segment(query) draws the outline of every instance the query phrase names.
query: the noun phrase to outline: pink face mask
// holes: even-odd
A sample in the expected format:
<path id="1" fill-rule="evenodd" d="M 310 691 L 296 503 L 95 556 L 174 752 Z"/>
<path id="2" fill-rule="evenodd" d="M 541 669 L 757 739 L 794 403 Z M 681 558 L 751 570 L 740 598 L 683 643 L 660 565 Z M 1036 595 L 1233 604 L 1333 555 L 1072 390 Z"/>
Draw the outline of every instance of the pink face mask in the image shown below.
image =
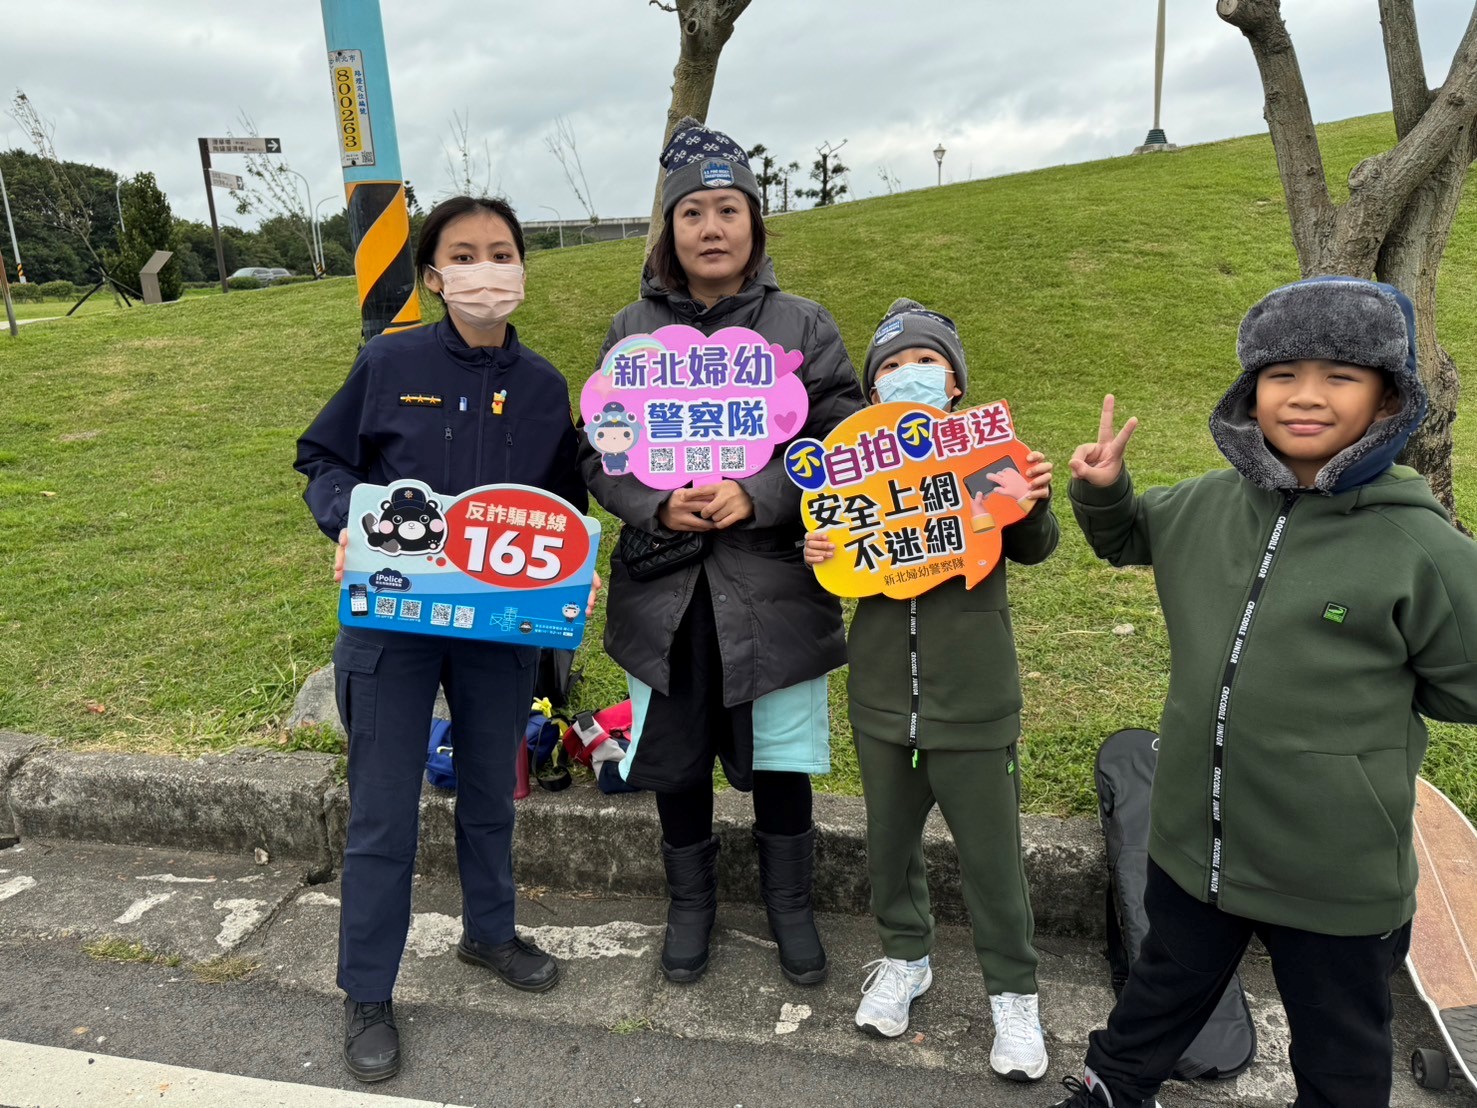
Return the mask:
<path id="1" fill-rule="evenodd" d="M 441 296 L 455 319 L 477 328 L 493 328 L 505 321 L 524 299 L 525 271 L 521 264 L 482 263 L 449 265 L 441 269 L 428 267 L 442 278 Z"/>

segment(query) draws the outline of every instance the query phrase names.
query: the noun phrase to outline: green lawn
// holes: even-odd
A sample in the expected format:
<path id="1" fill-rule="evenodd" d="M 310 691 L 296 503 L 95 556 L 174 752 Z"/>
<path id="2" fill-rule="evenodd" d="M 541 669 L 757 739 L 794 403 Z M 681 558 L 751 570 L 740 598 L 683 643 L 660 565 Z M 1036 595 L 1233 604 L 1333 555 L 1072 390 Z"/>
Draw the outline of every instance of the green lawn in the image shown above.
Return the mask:
<path id="1" fill-rule="evenodd" d="M 291 468 L 295 438 L 343 378 L 358 344 L 354 283 L 346 280 L 226 296 L 199 296 L 165 309 L 98 311 L 72 321 L 34 324 L 0 347 L 0 380 L 9 413 L 0 447 L 0 568 L 9 587 L 0 603 L 1 727 L 58 736 L 73 746 L 182 752 L 284 738 L 278 728 L 303 677 L 328 660 L 336 622 L 329 550 L 300 501 L 301 481 Z M 1123 158 L 871 200 L 775 219 L 772 250 L 783 287 L 826 303 L 856 353 L 893 297 L 907 294 L 956 318 L 971 362 L 971 402 L 1008 397 L 1025 439 L 1060 462 L 1093 430 L 1105 390 L 1144 422 L 1130 455 L 1140 484 L 1174 480 L 1222 464 L 1205 429 L 1208 412 L 1235 372 L 1234 330 L 1246 308 L 1268 289 L 1298 276 L 1269 140 L 1257 136 L 1149 158 Z M 1026 702 L 1025 805 L 1036 812 L 1092 811 L 1091 762 L 1099 741 L 1117 727 L 1155 725 L 1167 678 L 1167 640 L 1148 571 L 1112 571 L 1093 559 L 1068 518 L 1061 550 L 1043 566 L 1011 572 Z M 516 317 L 524 340 L 563 367 L 577 396 L 614 311 L 637 294 L 639 242 L 542 251 L 529 259 L 529 300 Z M 1443 277 L 1441 334 L 1460 366 L 1477 370 L 1477 232 L 1470 195 L 1449 245 Z M 1434 727 L 1429 775 L 1477 813 L 1477 748 L 1473 728 Z M 1392 142 L 1392 122 L 1382 115 L 1323 128 L 1330 180 L 1341 183 L 1359 158 Z M 1477 407 L 1469 391 L 1457 427 L 1458 491 L 1465 523 L 1477 527 Z M 623 696 L 623 681 L 599 650 L 600 616 L 590 630 L 581 700 L 595 706 Z M 836 771 L 822 787 L 855 793 L 841 679 L 833 682 Z"/>

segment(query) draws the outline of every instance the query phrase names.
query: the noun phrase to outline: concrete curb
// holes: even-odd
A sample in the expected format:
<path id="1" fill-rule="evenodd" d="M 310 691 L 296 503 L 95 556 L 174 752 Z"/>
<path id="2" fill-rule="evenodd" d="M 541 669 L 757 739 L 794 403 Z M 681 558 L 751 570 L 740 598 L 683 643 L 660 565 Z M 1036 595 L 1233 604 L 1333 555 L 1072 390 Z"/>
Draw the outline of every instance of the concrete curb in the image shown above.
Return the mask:
<path id="1" fill-rule="evenodd" d="M 0 731 L 0 849 L 7 848 L 19 840 L 18 823 L 9 801 L 7 783 L 29 756 L 46 745 L 45 740 L 17 733 Z"/>
<path id="2" fill-rule="evenodd" d="M 87 840 L 116 844 L 157 846 L 235 854 L 261 849 L 272 855 L 308 861 L 312 872 L 327 875 L 331 867 L 322 801 L 331 784 L 335 760 L 331 755 L 287 754 L 247 751 L 188 760 L 158 756 L 67 753 L 49 744 L 39 744 L 13 765 L 1 784 L 19 837 Z"/>
<path id="3" fill-rule="evenodd" d="M 241 854 L 259 846 L 275 857 L 304 859 L 323 876 L 342 858 L 348 815 L 347 787 L 332 782 L 333 756 L 242 752 L 190 761 L 158 756 L 65 753 L 43 739 L 0 733 L 0 821 L 9 814 L 19 837 L 62 838 Z M 520 884 L 560 891 L 645 896 L 666 895 L 654 798 L 646 793 L 607 797 L 587 783 L 555 794 L 536 790 L 516 807 L 515 872 Z M 1093 820 L 1027 816 L 1022 819 L 1025 862 L 1038 932 L 1095 938 L 1103 935 L 1106 870 L 1101 836 Z M 864 807 L 860 798 L 817 795 L 815 805 L 818 834 L 815 901 L 821 911 L 869 914 Z M 751 835 L 752 809 L 748 796 L 729 790 L 716 797 L 715 820 L 720 838 L 720 896 L 732 900 L 759 902 L 757 857 Z M 456 872 L 454 795 L 426 786 L 422 793 L 418 871 L 446 876 Z M 935 812 L 924 834 L 934 915 L 944 922 L 966 922 L 956 851 L 944 822 Z"/>

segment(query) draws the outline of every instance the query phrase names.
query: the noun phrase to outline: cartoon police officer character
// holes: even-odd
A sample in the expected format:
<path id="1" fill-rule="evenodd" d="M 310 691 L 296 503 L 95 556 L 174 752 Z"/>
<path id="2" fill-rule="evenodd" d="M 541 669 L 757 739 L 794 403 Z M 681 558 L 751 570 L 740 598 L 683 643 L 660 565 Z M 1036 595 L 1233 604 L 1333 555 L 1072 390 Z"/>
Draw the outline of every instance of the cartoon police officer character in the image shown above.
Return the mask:
<path id="1" fill-rule="evenodd" d="M 627 411 L 620 401 L 609 401 L 590 421 L 585 429 L 588 442 L 601 454 L 604 472 L 610 475 L 624 475 L 629 465 L 628 452 L 639 441 L 641 428 L 637 413 Z"/>

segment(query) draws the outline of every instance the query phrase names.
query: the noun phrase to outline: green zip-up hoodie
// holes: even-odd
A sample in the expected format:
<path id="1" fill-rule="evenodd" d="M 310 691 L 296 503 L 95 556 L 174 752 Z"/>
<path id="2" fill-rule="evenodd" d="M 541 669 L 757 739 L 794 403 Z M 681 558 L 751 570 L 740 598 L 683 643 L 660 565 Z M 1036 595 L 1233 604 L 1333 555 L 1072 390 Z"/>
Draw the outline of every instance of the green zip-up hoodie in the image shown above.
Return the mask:
<path id="1" fill-rule="evenodd" d="M 1047 502 L 1002 532 L 1003 557 L 999 565 L 971 590 L 961 578 L 952 579 L 910 601 L 878 596 L 859 599 L 848 638 L 850 716 L 854 729 L 870 738 L 924 749 L 975 750 L 1004 748 L 1019 739 L 1022 697 L 1006 587 L 1006 560 L 1032 565 L 1047 559 L 1059 540 L 1059 525 Z M 913 692 L 910 625 L 915 617 L 918 681 L 916 701 Z M 918 713 L 915 743 L 909 743 L 913 711 Z"/>
<path id="2" fill-rule="evenodd" d="M 1411 340 L 1404 365 L 1387 365 L 1403 407 L 1325 465 L 1311 489 L 1297 489 L 1291 472 L 1270 452 L 1250 412 L 1258 366 L 1253 360 L 1216 408 L 1210 425 L 1217 444 L 1235 467 L 1135 496 L 1126 472 L 1109 488 L 1072 480 L 1069 491 L 1075 515 L 1095 552 L 1114 565 L 1152 565 L 1171 644 L 1171 672 L 1151 803 L 1150 856 L 1187 892 L 1234 915 L 1331 935 L 1377 935 L 1403 925 L 1414 915 L 1417 866 L 1412 847 L 1414 784 L 1428 741 L 1423 717 L 1477 724 L 1477 545 L 1456 530 L 1415 470 L 1389 464 L 1426 411 Z M 1353 292 L 1398 306 L 1410 324 L 1410 302 L 1388 286 L 1326 278 L 1362 287 Z M 1261 309 L 1308 292 L 1303 282 L 1270 295 L 1242 327 L 1243 356 Z"/>
<path id="3" fill-rule="evenodd" d="M 1239 916 L 1335 935 L 1377 935 L 1404 924 L 1414 914 L 1417 869 L 1412 847 L 1414 784 L 1428 741 L 1422 716 L 1477 723 L 1477 546 L 1451 526 L 1419 473 L 1396 466 L 1363 487 L 1331 496 L 1262 490 L 1231 470 L 1134 495 L 1127 474 L 1107 489 L 1072 481 L 1072 505 L 1094 551 L 1115 565 L 1152 565 L 1171 644 L 1171 672 L 1151 805 L 1150 856 L 1187 892 Z"/>

